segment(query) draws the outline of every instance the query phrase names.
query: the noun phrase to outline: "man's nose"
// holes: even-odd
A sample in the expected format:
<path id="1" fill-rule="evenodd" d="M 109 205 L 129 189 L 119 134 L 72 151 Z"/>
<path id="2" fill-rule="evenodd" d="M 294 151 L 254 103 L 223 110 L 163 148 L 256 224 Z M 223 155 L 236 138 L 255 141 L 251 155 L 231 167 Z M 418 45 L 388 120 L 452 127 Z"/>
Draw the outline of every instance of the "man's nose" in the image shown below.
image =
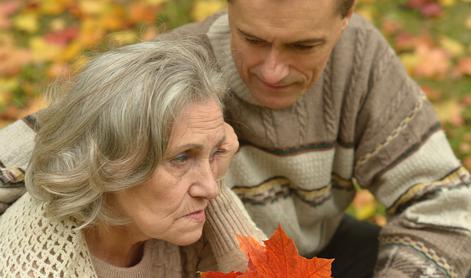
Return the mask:
<path id="1" fill-rule="evenodd" d="M 196 179 L 190 189 L 190 194 L 192 197 L 199 198 L 212 199 L 216 198 L 219 193 L 218 181 L 216 180 L 216 176 L 209 161 L 201 164 L 198 168 L 194 170 L 198 172 L 194 174 Z"/>
<path id="2" fill-rule="evenodd" d="M 282 81 L 289 73 L 289 67 L 280 54 L 278 50 L 274 49 L 271 49 L 266 59 L 262 65 L 260 74 L 261 79 L 266 83 L 272 85 L 276 85 Z"/>

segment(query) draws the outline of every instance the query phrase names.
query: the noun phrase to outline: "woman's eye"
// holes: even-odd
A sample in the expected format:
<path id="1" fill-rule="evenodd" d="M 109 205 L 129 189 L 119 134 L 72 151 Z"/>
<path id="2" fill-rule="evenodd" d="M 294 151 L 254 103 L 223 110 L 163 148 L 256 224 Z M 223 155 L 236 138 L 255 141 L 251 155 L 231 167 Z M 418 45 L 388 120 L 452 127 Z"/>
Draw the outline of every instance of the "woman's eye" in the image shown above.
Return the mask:
<path id="1" fill-rule="evenodd" d="M 227 150 L 222 148 L 218 148 L 215 153 L 217 155 L 225 154 L 227 151 Z"/>
<path id="2" fill-rule="evenodd" d="M 181 153 L 183 154 L 180 154 L 176 156 L 171 160 L 172 162 L 173 163 L 179 165 L 183 164 L 188 161 L 189 157 L 190 156 L 186 153 Z"/>
<path id="3" fill-rule="evenodd" d="M 217 157 L 221 155 L 223 155 L 227 153 L 227 150 L 222 148 L 219 148 L 213 152 L 211 159 L 212 160 Z"/>

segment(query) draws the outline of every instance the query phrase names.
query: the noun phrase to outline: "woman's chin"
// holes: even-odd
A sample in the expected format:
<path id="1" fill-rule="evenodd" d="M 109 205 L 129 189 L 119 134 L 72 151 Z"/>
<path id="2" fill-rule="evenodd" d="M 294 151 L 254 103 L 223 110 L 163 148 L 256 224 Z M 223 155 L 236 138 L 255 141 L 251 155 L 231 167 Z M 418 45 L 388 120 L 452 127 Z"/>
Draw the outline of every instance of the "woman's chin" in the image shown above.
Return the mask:
<path id="1" fill-rule="evenodd" d="M 171 243 L 180 246 L 185 246 L 190 245 L 198 241 L 202 236 L 203 231 L 202 229 L 198 229 L 190 232 L 187 232 L 181 235 L 181 236 L 169 241 Z"/>

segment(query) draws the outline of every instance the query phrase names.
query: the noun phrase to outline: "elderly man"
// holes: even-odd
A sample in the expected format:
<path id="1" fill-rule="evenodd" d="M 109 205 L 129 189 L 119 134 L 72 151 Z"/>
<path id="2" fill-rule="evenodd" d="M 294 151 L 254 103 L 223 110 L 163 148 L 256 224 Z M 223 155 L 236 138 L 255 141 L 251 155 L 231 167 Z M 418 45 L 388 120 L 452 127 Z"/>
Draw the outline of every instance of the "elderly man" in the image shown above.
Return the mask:
<path id="1" fill-rule="evenodd" d="M 226 103 L 226 116 L 237 132 L 241 145 L 225 182 L 239 195 L 252 218 L 266 234 L 270 234 L 279 223 L 295 241 L 302 255 L 336 258 L 333 277 L 466 277 L 471 271 L 471 176 L 455 157 L 429 103 L 415 82 L 409 78 L 392 50 L 384 39 L 372 25 L 353 13 L 354 0 L 229 0 L 228 12 L 214 15 L 201 23 L 187 25 L 160 36 L 161 39 L 198 35 L 204 36 L 229 82 L 231 96 Z M 345 217 L 344 212 L 355 196 L 354 183 L 370 190 L 387 208 L 389 223 L 382 229 Z M 0 157 L 10 177 L 19 164 L 14 161 L 25 162 L 30 143 L 24 140 L 10 141 L 15 134 L 34 133 L 24 124 L 17 123 L 15 128 L 10 127 L 0 132 Z"/>

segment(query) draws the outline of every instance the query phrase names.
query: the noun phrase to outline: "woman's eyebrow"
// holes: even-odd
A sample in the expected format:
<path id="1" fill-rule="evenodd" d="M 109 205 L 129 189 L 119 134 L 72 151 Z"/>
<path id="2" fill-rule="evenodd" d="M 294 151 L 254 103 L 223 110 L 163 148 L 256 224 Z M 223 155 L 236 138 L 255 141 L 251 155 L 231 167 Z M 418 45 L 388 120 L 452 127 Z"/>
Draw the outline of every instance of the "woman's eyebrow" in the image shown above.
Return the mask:
<path id="1" fill-rule="evenodd" d="M 202 149 L 206 146 L 204 144 L 194 143 L 190 143 L 186 144 L 180 145 L 171 150 L 172 153 L 178 153 L 184 150 L 195 149 Z M 224 135 L 216 144 L 215 146 L 221 146 L 224 142 L 226 139 L 226 135 Z"/>

